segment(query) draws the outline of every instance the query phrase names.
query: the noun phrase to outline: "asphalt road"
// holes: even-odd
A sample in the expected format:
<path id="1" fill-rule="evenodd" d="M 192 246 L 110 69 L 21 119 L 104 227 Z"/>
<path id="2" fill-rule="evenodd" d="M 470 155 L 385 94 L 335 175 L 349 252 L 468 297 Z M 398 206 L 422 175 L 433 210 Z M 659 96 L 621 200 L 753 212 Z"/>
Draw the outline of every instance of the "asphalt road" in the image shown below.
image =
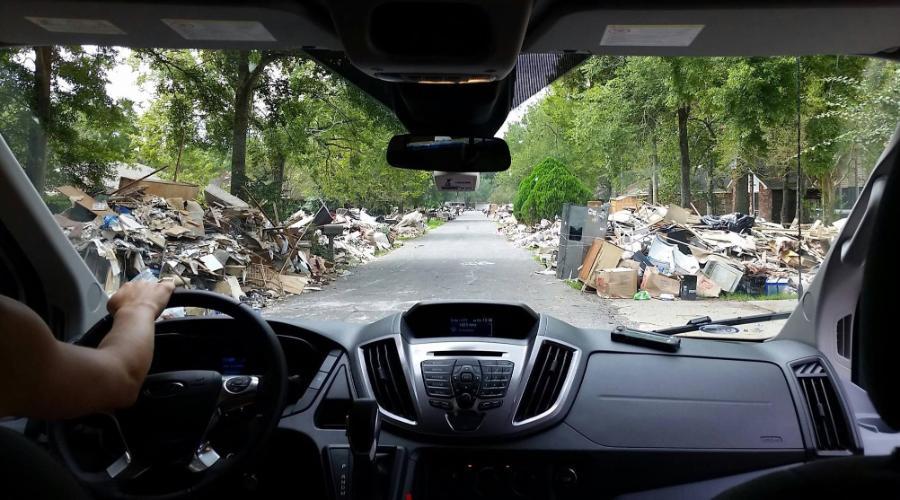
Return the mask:
<path id="1" fill-rule="evenodd" d="M 351 274 L 339 278 L 319 292 L 306 293 L 287 299 L 263 311 L 269 317 L 370 322 L 395 312 L 405 310 L 418 301 L 429 300 L 491 300 L 524 303 L 541 313 L 545 313 L 581 327 L 608 328 L 620 321 L 610 303 L 592 294 L 583 294 L 551 276 L 535 274 L 542 266 L 534 261 L 529 251 L 513 246 L 497 229 L 496 225 L 479 212 L 469 212 L 445 224 L 373 261 L 350 270 Z"/>

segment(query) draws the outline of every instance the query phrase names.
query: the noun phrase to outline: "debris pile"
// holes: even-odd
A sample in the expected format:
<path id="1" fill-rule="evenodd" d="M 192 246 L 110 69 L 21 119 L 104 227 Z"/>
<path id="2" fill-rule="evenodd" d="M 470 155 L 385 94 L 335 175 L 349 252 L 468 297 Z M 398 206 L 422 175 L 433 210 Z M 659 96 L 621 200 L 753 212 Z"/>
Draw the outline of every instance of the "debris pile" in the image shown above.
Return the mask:
<path id="1" fill-rule="evenodd" d="M 686 299 L 719 297 L 723 293 L 745 293 L 749 295 L 777 295 L 796 291 L 799 286 L 798 269 L 802 271 L 803 287 L 808 286 L 842 226 L 843 220 L 827 226 L 818 221 L 802 227 L 802 239 L 798 238 L 796 222 L 789 228 L 738 213 L 719 216 L 702 216 L 674 205 L 656 206 L 644 203 L 625 207 L 609 214 L 605 239 L 585 243 L 586 253 L 577 277 L 584 285 L 584 289 L 594 289 L 602 296 L 620 298 L 655 297 L 665 299 L 681 298 Z M 508 207 L 500 206 L 490 214 L 507 237 L 521 246 L 536 249 L 547 267 L 546 275 L 554 267 L 559 241 L 560 221 L 544 221 L 532 227 L 517 222 Z"/>
<path id="2" fill-rule="evenodd" d="M 558 217 L 553 221 L 542 219 L 538 224 L 531 226 L 520 223 L 513 214 L 511 205 L 491 205 L 487 215 L 498 224 L 499 230 L 518 246 L 534 250 L 537 256 L 547 269 L 546 274 L 553 274 L 552 270 L 556 267 L 560 236 L 561 222 Z"/>
<path id="3" fill-rule="evenodd" d="M 370 261 L 381 251 L 391 249 L 396 238 L 417 236 L 424 232 L 425 218 L 418 210 L 399 217 L 373 217 L 363 209 L 339 209 L 332 213 L 324 204 L 312 215 L 300 210 L 284 221 L 270 220 L 254 200 L 255 207 L 211 184 L 204 189 L 205 207 L 193 199 L 148 194 L 147 186 L 142 182 L 97 199 L 69 185 L 57 189 L 69 198 L 73 206 L 54 217 L 108 294 L 112 294 L 125 282 L 136 279 L 172 279 L 177 286 L 220 292 L 260 309 L 279 297 L 316 290 L 350 266 Z"/>

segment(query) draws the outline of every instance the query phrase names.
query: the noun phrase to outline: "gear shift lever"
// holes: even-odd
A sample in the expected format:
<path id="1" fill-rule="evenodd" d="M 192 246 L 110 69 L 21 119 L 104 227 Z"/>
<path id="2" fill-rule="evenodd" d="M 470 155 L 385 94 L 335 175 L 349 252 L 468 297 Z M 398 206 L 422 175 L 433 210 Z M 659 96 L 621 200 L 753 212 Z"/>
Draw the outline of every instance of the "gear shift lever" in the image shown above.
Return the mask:
<path id="1" fill-rule="evenodd" d="M 382 497 L 382 493 L 378 487 L 376 479 L 377 475 L 376 458 L 381 421 L 377 402 L 373 399 L 358 399 L 353 401 L 347 420 L 347 436 L 352 458 L 350 497 L 355 500 L 366 499 L 378 500 Z"/>

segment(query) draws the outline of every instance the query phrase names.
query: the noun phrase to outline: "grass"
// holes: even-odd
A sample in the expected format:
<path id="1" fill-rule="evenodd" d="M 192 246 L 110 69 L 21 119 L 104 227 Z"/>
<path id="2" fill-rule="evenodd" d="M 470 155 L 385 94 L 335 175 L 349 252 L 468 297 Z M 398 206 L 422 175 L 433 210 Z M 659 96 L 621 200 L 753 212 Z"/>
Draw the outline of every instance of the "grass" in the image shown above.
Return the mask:
<path id="1" fill-rule="evenodd" d="M 429 218 L 426 224 L 427 230 L 431 230 L 436 228 L 439 227 L 445 223 L 444 219 L 438 218 Z"/>
<path id="2" fill-rule="evenodd" d="M 741 292 L 723 295 L 723 299 L 740 302 L 766 300 L 797 300 L 797 293 L 786 292 L 773 295 L 753 295 Z"/>

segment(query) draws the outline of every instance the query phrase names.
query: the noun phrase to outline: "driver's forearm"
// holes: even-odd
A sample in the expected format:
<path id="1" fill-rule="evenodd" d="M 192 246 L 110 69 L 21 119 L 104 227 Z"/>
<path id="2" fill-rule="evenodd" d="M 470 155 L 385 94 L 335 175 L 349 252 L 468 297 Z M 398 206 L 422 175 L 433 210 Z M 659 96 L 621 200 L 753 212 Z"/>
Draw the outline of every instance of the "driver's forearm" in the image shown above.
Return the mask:
<path id="1" fill-rule="evenodd" d="M 151 365 L 154 345 L 154 323 L 157 316 L 152 308 L 140 305 L 124 306 L 115 313 L 113 327 L 97 348 L 121 365 L 109 368 L 118 372 L 122 386 L 116 391 L 119 395 L 114 402 L 117 406 L 128 406 L 135 400 Z"/>
<path id="2" fill-rule="evenodd" d="M 0 416 L 14 415 L 49 419 L 68 418 L 130 406 L 137 396 L 152 359 L 155 312 L 151 307 L 122 307 L 116 314 L 113 328 L 97 350 L 57 341 L 41 318 L 31 310 L 18 302 L 0 296 L 0 401 Z"/>

